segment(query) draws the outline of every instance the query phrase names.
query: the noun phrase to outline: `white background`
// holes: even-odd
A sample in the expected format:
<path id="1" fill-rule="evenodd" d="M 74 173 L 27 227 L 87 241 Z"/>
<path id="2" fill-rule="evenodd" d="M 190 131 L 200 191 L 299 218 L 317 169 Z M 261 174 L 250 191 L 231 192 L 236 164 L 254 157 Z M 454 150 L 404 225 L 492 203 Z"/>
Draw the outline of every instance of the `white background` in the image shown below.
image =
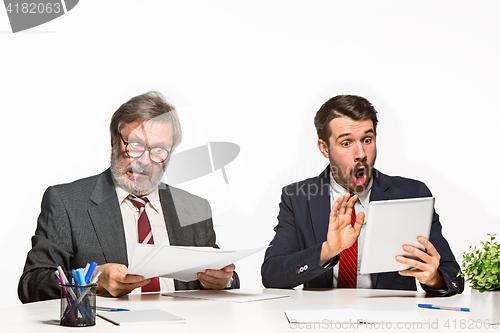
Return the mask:
<path id="1" fill-rule="evenodd" d="M 219 246 L 227 248 L 266 246 L 272 238 L 283 185 L 319 174 L 328 163 L 317 150 L 313 117 L 323 102 L 338 94 L 358 94 L 370 100 L 379 112 L 377 167 L 384 173 L 423 180 L 433 192 L 444 233 L 460 263 L 462 251 L 486 238 L 487 232 L 499 232 L 499 152 L 500 2 L 492 1 L 168 1 L 85 0 L 61 18 L 24 32 L 12 34 L 6 13 L 0 9 L 0 105 L 3 134 L 0 157 L 3 165 L 1 195 L 2 208 L 0 308 L 18 304 L 17 285 L 36 225 L 42 193 L 49 186 L 100 173 L 109 166 L 110 141 L 108 127 L 112 113 L 129 98 L 155 88 L 166 95 L 178 109 L 185 136 L 178 152 L 214 141 L 234 142 L 242 148 L 239 156 L 226 167 L 229 185 L 225 185 L 221 170 L 181 186 L 208 199 L 212 205 Z M 260 274 L 263 252 L 237 263 L 242 288 L 261 288 Z"/>

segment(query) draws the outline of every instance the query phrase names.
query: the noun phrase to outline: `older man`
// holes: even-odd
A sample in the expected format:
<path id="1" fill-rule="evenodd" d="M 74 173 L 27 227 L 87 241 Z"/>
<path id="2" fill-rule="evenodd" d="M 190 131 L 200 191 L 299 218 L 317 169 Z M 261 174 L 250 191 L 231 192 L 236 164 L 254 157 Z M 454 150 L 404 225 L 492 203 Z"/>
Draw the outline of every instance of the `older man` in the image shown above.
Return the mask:
<path id="1" fill-rule="evenodd" d="M 165 101 L 162 95 L 155 91 L 134 97 L 122 105 L 113 115 L 110 126 L 112 151 L 111 158 L 111 168 L 98 175 L 65 184 L 49 187 L 44 194 L 37 227 L 18 288 L 18 296 L 23 303 L 44 300 L 59 297 L 58 281 L 54 272 L 59 264 L 66 271 L 80 267 L 91 261 L 96 262 L 102 273 L 98 281 L 98 294 L 105 293 L 116 297 L 128 294 L 134 290 L 146 292 L 205 288 L 218 289 L 239 287 L 239 281 L 232 264 L 220 270 L 209 270 L 198 273 L 198 280 L 185 282 L 164 278 L 145 279 L 141 276 L 127 274 L 128 259 L 137 243 L 216 247 L 210 207 L 206 200 L 160 182 L 166 169 L 169 158 L 173 150 L 181 141 L 181 128 L 175 109 Z"/>
<path id="2" fill-rule="evenodd" d="M 329 160 L 329 165 L 320 175 L 285 187 L 282 194 L 275 236 L 267 250 L 262 268 L 262 278 L 264 286 L 274 288 L 292 288 L 301 284 L 308 288 L 369 288 L 407 290 L 416 290 L 415 277 L 429 294 L 445 296 L 463 292 L 463 278 L 457 277 L 459 267 L 442 233 L 438 215 L 434 211 L 430 238 L 418 237 L 418 241 L 427 251 L 406 244 L 401 250 L 416 256 L 420 261 L 398 256 L 394 260 L 412 266 L 414 270 L 373 274 L 360 274 L 359 269 L 364 233 L 363 222 L 368 201 L 424 197 L 432 196 L 428 188 L 421 182 L 410 179 L 385 175 L 374 168 L 376 157 L 377 112 L 367 100 L 359 96 L 341 95 L 331 99 L 322 106 L 315 116 L 315 124 L 318 135 L 318 147 L 323 156 Z M 357 214 L 351 223 L 351 214 L 354 210 Z"/>

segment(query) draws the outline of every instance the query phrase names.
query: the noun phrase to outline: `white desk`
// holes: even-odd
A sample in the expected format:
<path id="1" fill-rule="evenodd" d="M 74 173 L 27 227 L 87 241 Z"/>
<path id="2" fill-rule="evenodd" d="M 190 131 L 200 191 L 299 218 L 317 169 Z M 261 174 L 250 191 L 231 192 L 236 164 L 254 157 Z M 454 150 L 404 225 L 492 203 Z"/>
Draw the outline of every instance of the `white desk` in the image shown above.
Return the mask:
<path id="1" fill-rule="evenodd" d="M 144 295 L 131 295 L 116 299 L 97 297 L 97 305 L 103 306 L 127 308 L 132 310 L 161 308 L 187 318 L 187 324 L 147 325 L 148 332 L 218 332 L 223 331 L 232 333 L 253 331 L 261 333 L 268 332 L 312 331 L 312 325 L 290 325 L 283 311 L 290 310 L 313 309 L 334 309 L 349 308 L 365 310 L 404 311 L 418 311 L 430 324 L 418 327 L 403 326 L 404 332 L 413 332 L 470 331 L 470 329 L 479 329 L 500 332 L 500 327 L 479 325 L 470 319 L 470 314 L 465 312 L 421 309 L 417 307 L 417 303 L 432 303 L 442 305 L 470 307 L 469 295 L 458 295 L 447 298 L 426 298 L 423 292 L 390 291 L 384 290 L 348 290 L 342 289 L 315 291 L 266 289 L 265 290 L 239 290 L 243 293 L 266 293 L 284 295 L 291 297 L 243 303 L 227 302 L 162 296 L 158 294 Z M 59 326 L 59 312 L 60 300 L 47 301 L 20 305 L 2 310 L 0 314 L 1 332 L 33 332 L 37 333 L 75 330 L 89 332 L 137 332 L 146 326 L 116 326 L 98 317 L 95 326 L 86 328 L 72 328 Z M 343 331 L 375 330 L 400 331 L 394 324 L 390 328 L 367 324 L 361 325 L 356 329 L 351 327 L 339 328 Z M 335 327 L 317 324 L 314 328 L 319 331 L 333 331 Z"/>

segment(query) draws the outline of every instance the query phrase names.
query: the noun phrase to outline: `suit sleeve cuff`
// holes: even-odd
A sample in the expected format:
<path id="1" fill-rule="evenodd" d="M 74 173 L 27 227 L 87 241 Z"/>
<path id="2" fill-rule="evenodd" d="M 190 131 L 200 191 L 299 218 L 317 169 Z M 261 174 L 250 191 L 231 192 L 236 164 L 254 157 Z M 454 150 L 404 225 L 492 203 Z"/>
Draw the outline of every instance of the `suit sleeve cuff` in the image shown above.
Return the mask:
<path id="1" fill-rule="evenodd" d="M 331 259 L 321 266 L 324 268 L 329 268 L 335 266 L 333 265 L 334 259 L 336 257 L 332 257 Z"/>

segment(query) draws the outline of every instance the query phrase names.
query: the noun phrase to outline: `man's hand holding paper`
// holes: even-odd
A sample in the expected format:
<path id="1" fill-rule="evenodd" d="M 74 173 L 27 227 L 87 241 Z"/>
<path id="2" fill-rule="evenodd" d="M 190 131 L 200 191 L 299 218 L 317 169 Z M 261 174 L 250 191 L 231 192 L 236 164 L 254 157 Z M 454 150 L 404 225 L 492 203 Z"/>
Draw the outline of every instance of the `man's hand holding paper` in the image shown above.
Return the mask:
<path id="1" fill-rule="evenodd" d="M 139 275 L 131 275 L 127 274 L 127 269 L 126 265 L 109 263 L 103 265 L 97 266 L 97 270 L 101 270 L 101 275 L 99 276 L 98 285 L 96 289 L 98 295 L 102 294 L 106 289 L 113 297 L 119 297 L 128 294 L 133 290 L 146 285 L 151 281 Z"/>
<path id="2" fill-rule="evenodd" d="M 203 272 L 199 272 L 197 275 L 198 279 L 203 287 L 203 288 L 208 289 L 223 289 L 227 287 L 230 283 L 235 268 L 235 264 L 231 264 L 226 266 L 219 270 L 214 270 L 208 269 Z"/>

